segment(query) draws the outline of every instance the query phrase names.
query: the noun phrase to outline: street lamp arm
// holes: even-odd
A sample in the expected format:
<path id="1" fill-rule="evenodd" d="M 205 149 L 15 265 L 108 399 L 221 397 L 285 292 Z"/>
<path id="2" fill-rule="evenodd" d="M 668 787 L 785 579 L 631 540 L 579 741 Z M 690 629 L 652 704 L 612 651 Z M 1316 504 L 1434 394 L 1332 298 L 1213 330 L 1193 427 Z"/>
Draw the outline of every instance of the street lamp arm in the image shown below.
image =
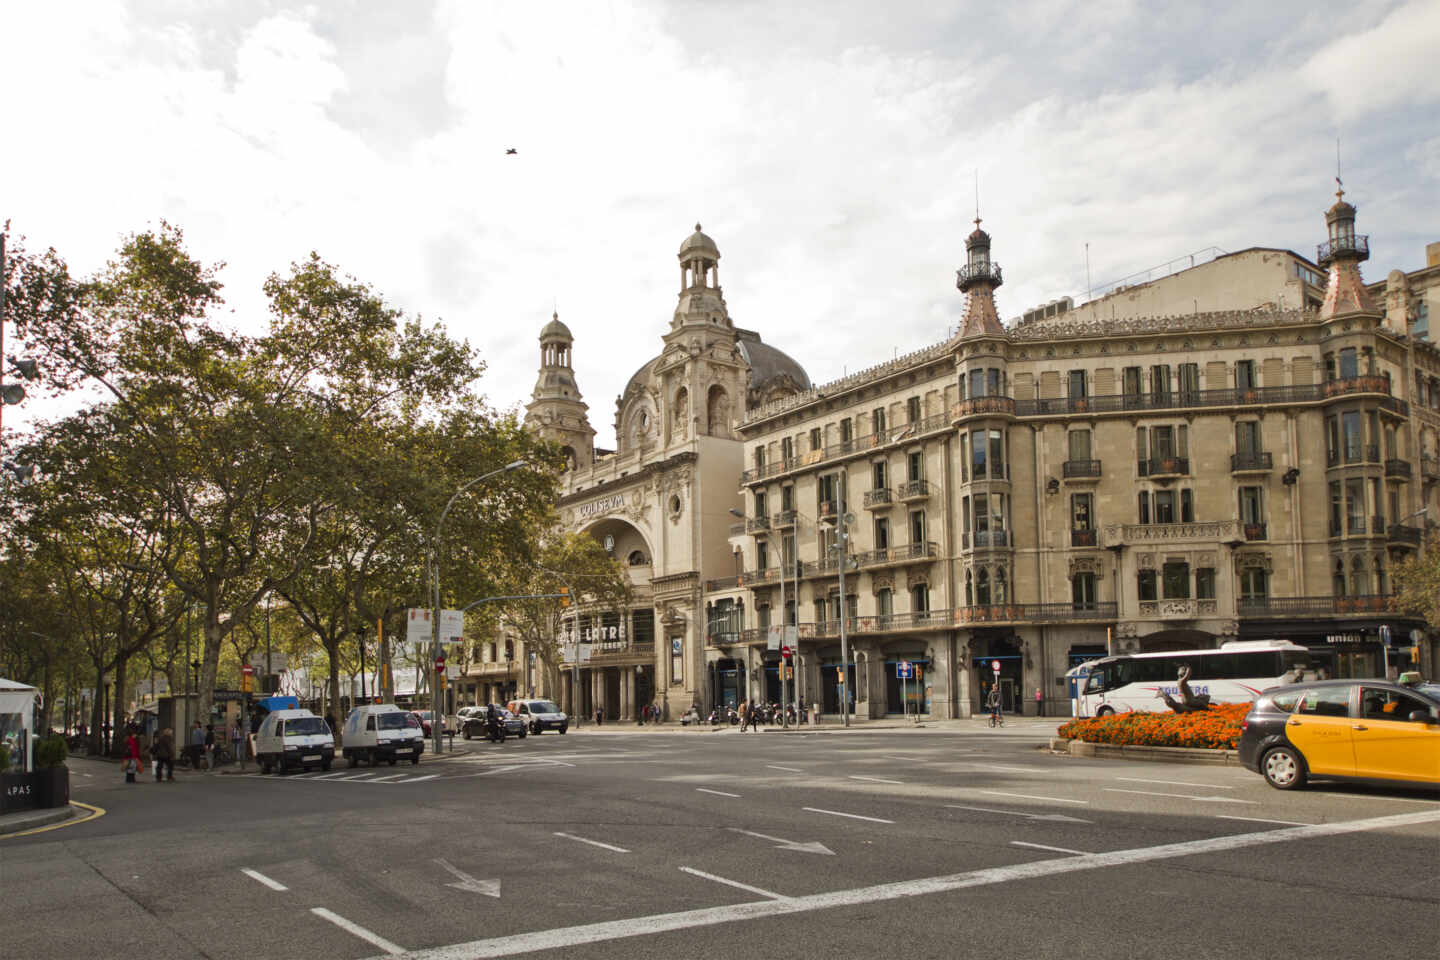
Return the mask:
<path id="1" fill-rule="evenodd" d="M 527 460 L 516 460 L 503 467 L 472 479 L 459 488 L 449 499 L 442 512 L 437 522 L 433 543 L 438 543 L 444 522 L 457 499 L 471 488 L 483 481 L 502 473 L 509 472 L 527 465 Z"/>

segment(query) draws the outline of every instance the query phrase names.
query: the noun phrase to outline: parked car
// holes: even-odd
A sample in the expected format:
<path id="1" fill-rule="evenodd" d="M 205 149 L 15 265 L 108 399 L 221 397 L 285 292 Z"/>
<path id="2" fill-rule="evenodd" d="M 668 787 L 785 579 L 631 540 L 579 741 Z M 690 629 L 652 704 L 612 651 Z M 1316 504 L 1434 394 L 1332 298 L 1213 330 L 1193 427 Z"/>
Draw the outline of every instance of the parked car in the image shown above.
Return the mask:
<path id="1" fill-rule="evenodd" d="M 462 714 L 461 736 L 466 740 L 486 737 L 486 707 L 465 708 L 474 712 L 468 715 Z M 496 704 L 507 736 L 523 738 L 527 735 L 526 725 L 520 717 L 503 707 Z"/>
<path id="2" fill-rule="evenodd" d="M 427 737 L 431 736 L 433 732 L 432 720 L 433 716 L 433 711 L 427 710 L 411 710 L 411 714 L 417 718 L 421 725 L 424 735 Z M 442 734 L 448 732 L 448 727 L 446 722 L 446 718 L 442 715 L 441 720 L 441 728 Z"/>
<path id="3" fill-rule="evenodd" d="M 1389 681 L 1360 679 L 1309 682 L 1264 691 L 1243 724 L 1237 752 L 1243 765 L 1263 775 L 1274 788 L 1291 789 L 1303 787 L 1309 778 L 1340 778 L 1412 783 L 1440 787 L 1440 683 L 1404 685 Z"/>
<path id="4" fill-rule="evenodd" d="M 399 759 L 408 759 L 413 765 L 418 764 L 425 747 L 420 722 L 412 713 L 404 711 L 392 704 L 356 706 L 348 715 L 343 728 L 343 742 L 342 755 L 353 768 L 363 759 L 373 766 L 383 760 L 394 766 Z"/>
<path id="5" fill-rule="evenodd" d="M 521 718 L 530 733 L 538 735 L 548 729 L 556 730 L 561 734 L 565 734 L 569 723 L 567 715 L 551 701 L 540 699 L 521 699 L 511 701 L 506 705 L 507 709 Z"/>
<path id="6" fill-rule="evenodd" d="M 304 709 L 279 709 L 267 714 L 255 738 L 256 757 L 264 773 L 269 774 L 274 767 L 282 775 L 295 770 L 307 770 L 314 766 L 329 771 L 333 760 L 334 750 L 333 734 L 325 720 Z"/>

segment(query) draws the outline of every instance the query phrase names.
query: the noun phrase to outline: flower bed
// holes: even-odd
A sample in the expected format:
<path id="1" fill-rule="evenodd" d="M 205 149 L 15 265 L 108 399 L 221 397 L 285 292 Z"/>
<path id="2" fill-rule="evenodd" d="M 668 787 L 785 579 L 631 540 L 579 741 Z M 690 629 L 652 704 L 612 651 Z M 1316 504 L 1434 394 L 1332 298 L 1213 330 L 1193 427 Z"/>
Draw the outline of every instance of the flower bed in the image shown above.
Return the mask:
<path id="1" fill-rule="evenodd" d="M 1088 742 L 1123 745 L 1192 747 L 1214 749 L 1235 749 L 1241 732 L 1241 725 L 1253 704 L 1239 704 L 1219 704 L 1204 712 L 1181 714 L 1170 712 L 1141 712 L 1119 713 L 1097 718 L 1073 720 L 1060 726 L 1057 732 L 1060 737 Z"/>

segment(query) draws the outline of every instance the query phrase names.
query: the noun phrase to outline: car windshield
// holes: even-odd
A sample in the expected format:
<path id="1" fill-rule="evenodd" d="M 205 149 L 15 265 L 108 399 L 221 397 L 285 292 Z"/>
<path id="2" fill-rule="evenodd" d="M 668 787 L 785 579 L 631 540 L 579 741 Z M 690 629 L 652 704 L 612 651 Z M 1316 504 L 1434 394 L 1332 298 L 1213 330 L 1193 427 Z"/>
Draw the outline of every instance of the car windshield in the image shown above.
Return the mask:
<path id="1" fill-rule="evenodd" d="M 560 709 L 553 703 L 546 701 L 537 701 L 530 703 L 529 708 L 531 713 L 559 713 Z"/>
<path id="2" fill-rule="evenodd" d="M 1440 701 L 1440 683 L 1432 682 L 1419 683 L 1416 688 L 1418 691 L 1437 701 Z"/>
<path id="3" fill-rule="evenodd" d="M 288 718 L 285 722 L 285 736 L 322 735 L 330 732 L 328 727 L 322 719 L 317 717 Z"/>
<path id="4" fill-rule="evenodd" d="M 395 712 L 378 714 L 378 727 L 382 730 L 394 730 L 410 728 L 419 728 L 420 724 L 417 718 L 409 714 Z"/>

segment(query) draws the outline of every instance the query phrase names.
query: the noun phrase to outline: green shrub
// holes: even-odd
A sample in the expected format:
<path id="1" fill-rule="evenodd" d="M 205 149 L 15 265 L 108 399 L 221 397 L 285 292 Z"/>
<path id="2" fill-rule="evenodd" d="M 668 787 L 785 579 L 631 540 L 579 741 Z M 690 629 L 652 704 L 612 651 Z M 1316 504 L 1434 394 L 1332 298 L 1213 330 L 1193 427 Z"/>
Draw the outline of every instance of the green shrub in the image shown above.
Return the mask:
<path id="1" fill-rule="evenodd" d="M 41 738 L 36 742 L 34 750 L 35 766 L 39 769 L 63 766 L 68 756 L 68 749 L 65 739 L 57 734 Z"/>

